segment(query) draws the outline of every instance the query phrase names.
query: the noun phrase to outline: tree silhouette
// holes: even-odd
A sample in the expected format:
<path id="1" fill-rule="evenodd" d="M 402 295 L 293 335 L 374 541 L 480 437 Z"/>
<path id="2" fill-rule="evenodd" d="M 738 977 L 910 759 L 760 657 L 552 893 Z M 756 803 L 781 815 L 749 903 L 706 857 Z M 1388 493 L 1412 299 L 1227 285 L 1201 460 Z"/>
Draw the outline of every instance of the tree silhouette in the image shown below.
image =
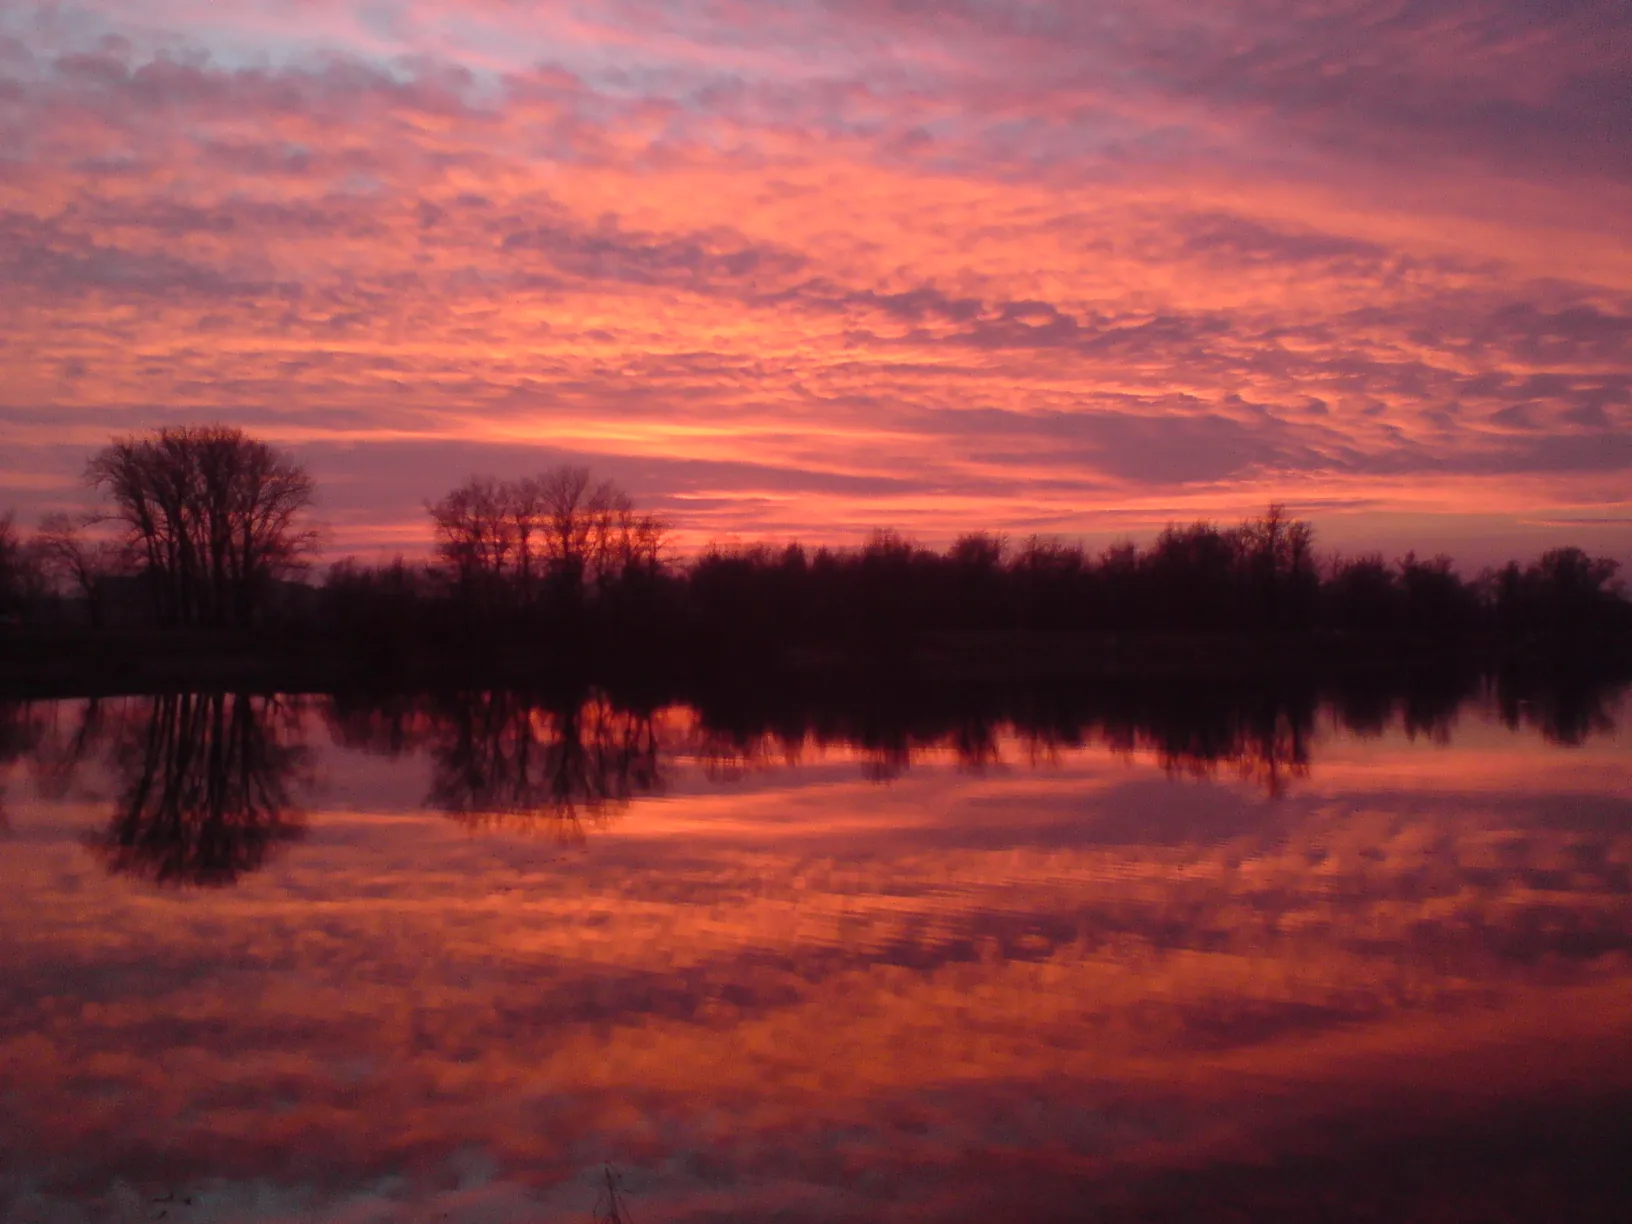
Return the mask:
<path id="1" fill-rule="evenodd" d="M 14 516 L 9 512 L 0 516 L 0 632 L 7 623 L 22 620 L 38 602 L 48 585 L 39 549 L 23 539 L 14 527 Z"/>
<path id="2" fill-rule="evenodd" d="M 578 610 L 588 595 L 603 598 L 621 581 L 655 572 L 660 566 L 665 527 L 655 516 L 639 513 L 628 496 L 609 481 L 593 482 L 588 468 L 565 466 L 514 482 L 476 476 L 426 507 L 432 520 L 437 555 L 450 587 L 470 619 L 483 623 L 542 606 L 558 612 Z"/>
<path id="3" fill-rule="evenodd" d="M 123 569 L 123 550 L 114 541 L 88 538 L 84 530 L 95 521 L 95 516 L 76 517 L 60 512 L 44 516 L 32 541 L 32 545 L 46 574 L 60 587 L 66 587 L 83 599 L 92 628 L 100 628 L 104 620 L 105 590 L 108 580 Z"/>
<path id="4" fill-rule="evenodd" d="M 246 626 L 263 613 L 272 582 L 297 570 L 315 543 L 315 534 L 300 522 L 314 495 L 309 475 L 285 455 L 233 427 L 167 427 L 147 436 L 117 439 L 89 461 L 86 479 L 112 501 L 112 516 L 125 530 L 124 542 L 153 590 L 160 621 L 172 625 Z"/>

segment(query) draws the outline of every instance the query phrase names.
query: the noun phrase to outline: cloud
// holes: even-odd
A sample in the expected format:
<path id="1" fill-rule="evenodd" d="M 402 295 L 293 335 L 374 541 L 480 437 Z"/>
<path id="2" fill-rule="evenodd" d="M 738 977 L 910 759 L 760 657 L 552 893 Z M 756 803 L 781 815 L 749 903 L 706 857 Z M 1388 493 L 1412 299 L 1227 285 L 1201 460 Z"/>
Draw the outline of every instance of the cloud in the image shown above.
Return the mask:
<path id="1" fill-rule="evenodd" d="M 565 221 L 527 226 L 506 234 L 501 245 L 505 253 L 538 253 L 558 272 L 594 280 L 698 289 L 710 292 L 757 283 L 761 276 L 769 281 L 780 280 L 803 269 L 806 261 L 797 253 L 768 244 L 755 244 L 728 228 L 677 235 L 657 235 L 625 232 L 616 216 L 608 214 L 591 229 Z"/>
<path id="2" fill-rule="evenodd" d="M 1256 219 L 1220 212 L 1175 217 L 1171 230 L 1180 242 L 1177 254 L 1194 257 L 1235 271 L 1245 267 L 1296 268 L 1318 265 L 1330 272 L 1375 277 L 1385 272 L 1391 255 L 1381 244 L 1314 230 L 1288 230 Z"/>
<path id="3" fill-rule="evenodd" d="M 1089 531 L 1108 508 L 1150 498 L 1176 508 L 1258 501 L 1279 483 L 1312 499 L 1421 505 L 1406 487 L 1444 509 L 1505 502 L 1534 520 L 1573 502 L 1583 472 L 1602 496 L 1632 501 L 1616 436 L 1632 428 L 1632 267 L 1620 238 L 1632 196 L 1625 126 L 1608 122 L 1624 99 L 1627 19 L 1616 5 L 1552 8 L 1495 0 L 1385 6 L 1242 0 L 1203 8 L 1164 2 L 1125 14 L 1069 3 L 860 4 L 616 3 L 580 9 L 421 2 L 373 8 L 166 0 L 150 5 L 12 6 L 0 19 L 0 326 L 5 327 L 0 433 L 14 449 L 125 428 L 178 419 L 232 419 L 287 443 L 366 447 L 403 439 L 591 455 L 671 498 L 667 464 L 694 481 L 664 506 L 692 534 L 777 527 L 838 535 L 890 518 L 939 536 L 991 520 Z M 334 488 L 334 514 L 403 537 L 419 499 Z"/>

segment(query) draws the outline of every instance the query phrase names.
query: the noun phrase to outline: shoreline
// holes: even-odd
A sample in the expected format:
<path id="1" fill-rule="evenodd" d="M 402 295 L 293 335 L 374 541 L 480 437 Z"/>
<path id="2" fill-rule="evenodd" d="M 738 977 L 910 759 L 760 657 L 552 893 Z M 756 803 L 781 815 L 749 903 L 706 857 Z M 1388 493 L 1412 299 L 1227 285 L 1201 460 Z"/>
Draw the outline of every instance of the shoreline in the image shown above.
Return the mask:
<path id="1" fill-rule="evenodd" d="M 764 685 L 853 684 L 860 688 L 978 684 L 1163 684 L 1296 687 L 1309 685 L 1406 684 L 1414 680 L 1518 673 L 1535 678 L 1595 682 L 1632 677 L 1632 638 L 1455 636 L 1317 630 L 1294 632 L 935 632 L 870 645 L 733 650 L 714 644 L 625 644 L 605 640 L 367 643 L 332 635 L 287 631 L 118 630 L 103 631 L 28 629 L 0 636 L 0 699 L 105 696 L 190 690 L 320 693 L 362 689 L 402 691 L 456 687 L 529 688 L 605 687 L 674 692 Z"/>

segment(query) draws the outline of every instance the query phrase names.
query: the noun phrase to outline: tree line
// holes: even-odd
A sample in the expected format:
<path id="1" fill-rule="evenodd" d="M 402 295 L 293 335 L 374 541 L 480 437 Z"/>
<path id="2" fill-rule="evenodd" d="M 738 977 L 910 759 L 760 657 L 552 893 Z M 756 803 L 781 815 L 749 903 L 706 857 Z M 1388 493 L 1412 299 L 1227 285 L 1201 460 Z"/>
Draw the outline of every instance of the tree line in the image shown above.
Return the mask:
<path id="1" fill-rule="evenodd" d="M 1632 631 L 1632 611 L 1614 561 L 1568 547 L 1464 577 L 1449 558 L 1320 555 L 1313 528 L 1276 505 L 1243 523 L 1171 525 L 1147 546 L 1124 542 L 1097 553 L 1058 537 L 967 533 L 940 551 L 890 531 L 877 531 L 858 548 L 714 544 L 688 560 L 673 556 L 666 525 L 617 486 L 570 465 L 514 481 L 477 476 L 425 505 L 432 551 L 429 560 L 370 564 L 342 559 L 317 578 L 313 480 L 290 456 L 231 427 L 173 427 L 114 441 L 90 459 L 84 477 L 99 503 L 80 516 L 51 515 L 29 537 L 0 517 L 0 617 L 192 628 L 249 628 L 274 624 L 351 641 L 365 654 L 532 643 L 567 650 L 588 645 L 757 657 L 776 651 L 897 650 L 929 635 L 1001 631 L 1011 633 L 1244 632 L 1290 634 L 1313 630 L 1426 637 L 1473 634 L 1623 637 Z"/>
<path id="2" fill-rule="evenodd" d="M 1617 632 L 1632 627 L 1632 607 L 1616 578 L 1617 562 L 1565 547 L 1465 579 L 1448 557 L 1317 556 L 1312 527 L 1272 504 L 1264 514 L 1231 528 L 1208 522 L 1168 527 L 1148 547 L 1124 542 L 1093 556 L 1079 544 L 1034 535 L 1017 544 L 992 533 L 965 534 L 943 553 L 925 549 L 894 533 L 881 532 L 856 551 L 755 546 L 707 549 L 686 574 L 687 592 L 700 622 L 737 635 L 762 624 L 799 637 L 898 637 L 903 629 L 1138 632 L 1303 631 L 1316 629 L 1426 635 L 1466 632 Z"/>

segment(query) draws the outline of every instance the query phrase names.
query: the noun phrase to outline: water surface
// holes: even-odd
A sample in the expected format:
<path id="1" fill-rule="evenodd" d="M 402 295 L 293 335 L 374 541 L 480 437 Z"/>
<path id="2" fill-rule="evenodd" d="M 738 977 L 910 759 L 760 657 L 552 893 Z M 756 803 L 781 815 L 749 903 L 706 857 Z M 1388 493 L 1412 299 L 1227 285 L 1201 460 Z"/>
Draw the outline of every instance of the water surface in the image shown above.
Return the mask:
<path id="1" fill-rule="evenodd" d="M 1375 694 L 1333 703 L 1199 693 L 990 707 L 703 714 L 491 693 L 379 700 L 185 696 L 0 706 L 0 949 L 0 1219 L 518 1221 L 589 1218 L 610 1165 L 634 1220 L 875 1220 L 1264 1218 L 1626 1218 L 1622 1129 L 1632 1098 L 1632 757 L 1618 693 L 1526 698 L 1481 692 L 1464 701 Z"/>

